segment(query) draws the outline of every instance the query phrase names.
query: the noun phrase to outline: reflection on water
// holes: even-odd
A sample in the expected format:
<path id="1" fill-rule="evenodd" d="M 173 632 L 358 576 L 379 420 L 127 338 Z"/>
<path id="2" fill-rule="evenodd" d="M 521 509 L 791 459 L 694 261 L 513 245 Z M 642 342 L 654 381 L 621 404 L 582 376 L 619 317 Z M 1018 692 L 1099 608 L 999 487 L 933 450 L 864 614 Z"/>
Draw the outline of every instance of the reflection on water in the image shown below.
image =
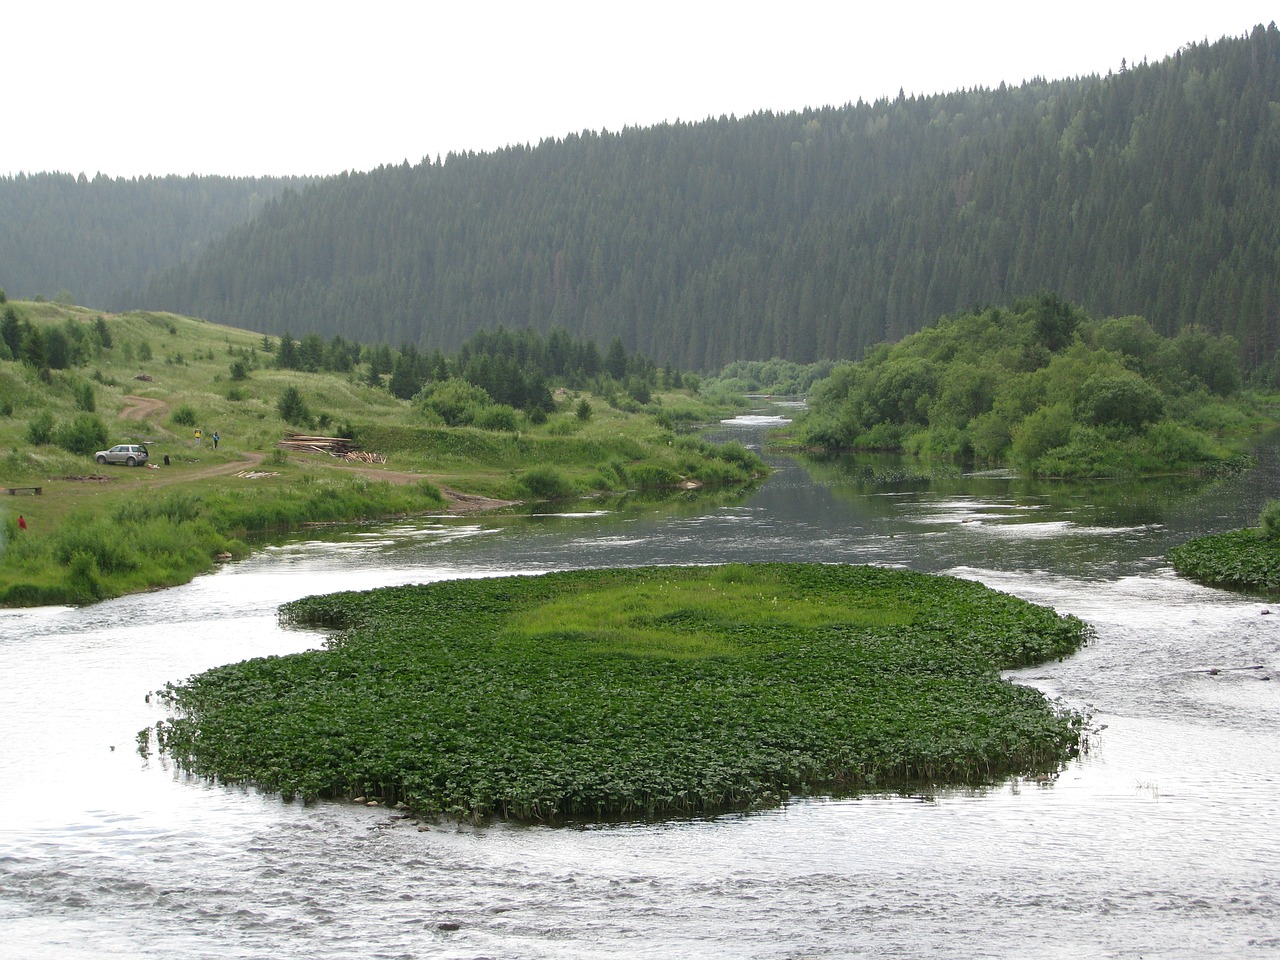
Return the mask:
<path id="1" fill-rule="evenodd" d="M 920 477 L 900 464 L 779 460 L 777 474 L 750 496 L 596 510 L 361 525 L 293 538 L 183 587 L 91 606 L 0 613 L 0 778 L 0 939 L 7 957 L 762 957 L 1269 957 L 1279 953 L 1280 750 L 1273 732 L 1280 692 L 1280 607 L 1184 582 L 1162 560 L 1168 548 L 1196 534 L 1251 524 L 1279 477 L 1271 444 L 1250 476 L 1210 483 L 1032 484 L 1001 474 Z M 872 562 L 964 576 L 1087 619 L 1098 638 L 1071 659 L 1016 672 L 1016 679 L 1090 710 L 1099 729 L 1087 754 L 1051 780 L 918 796 L 795 802 L 781 810 L 703 820 L 574 828 L 441 826 L 422 833 L 386 812 L 339 804 L 300 805 L 188 779 L 133 752 L 135 733 L 162 716 L 147 692 L 218 663 L 315 647 L 321 635 L 277 626 L 276 605 L 306 594 L 389 584 L 619 564 L 767 560 Z M 759 447 L 762 425 L 738 422 L 720 429 Z"/>

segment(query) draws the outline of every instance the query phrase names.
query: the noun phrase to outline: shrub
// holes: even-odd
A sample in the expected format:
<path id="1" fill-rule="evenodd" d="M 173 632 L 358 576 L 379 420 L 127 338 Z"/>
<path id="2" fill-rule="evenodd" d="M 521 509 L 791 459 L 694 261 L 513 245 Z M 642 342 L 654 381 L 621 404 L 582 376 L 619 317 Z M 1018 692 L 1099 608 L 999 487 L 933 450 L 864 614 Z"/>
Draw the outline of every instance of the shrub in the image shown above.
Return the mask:
<path id="1" fill-rule="evenodd" d="M 187 427 L 194 427 L 197 422 L 197 415 L 194 409 L 189 405 L 183 404 L 173 410 L 170 417 L 170 421 L 175 425 Z"/>
<path id="2" fill-rule="evenodd" d="M 1163 414 L 1164 402 L 1160 392 L 1136 375 L 1095 374 L 1083 384 L 1085 396 L 1079 405 L 1079 415 L 1084 422 L 1100 426 L 1115 426 L 1137 432 L 1144 424 L 1158 421 Z"/>
<path id="3" fill-rule="evenodd" d="M 478 428 L 498 432 L 516 432 L 518 423 L 517 414 L 514 408 L 500 403 L 482 408 L 476 412 L 473 421 L 473 425 Z"/>
<path id="4" fill-rule="evenodd" d="M 564 499 L 574 494 L 573 485 L 562 475 L 552 468 L 543 466 L 528 471 L 519 478 L 519 482 L 533 497 L 546 500 Z"/>
<path id="5" fill-rule="evenodd" d="M 1272 540 L 1280 540 L 1280 501 L 1272 500 L 1265 504 L 1259 516 L 1259 525 L 1265 538 Z"/>
<path id="6" fill-rule="evenodd" d="M 108 444 L 108 432 L 102 420 L 94 414 L 80 414 L 73 421 L 59 425 L 52 436 L 56 444 L 69 452 L 85 455 L 90 455 Z"/>
<path id="7" fill-rule="evenodd" d="M 631 480 L 636 489 L 643 490 L 670 489 L 679 484 L 682 478 L 676 473 L 670 469 L 656 464 L 640 464 L 631 470 Z"/>
<path id="8" fill-rule="evenodd" d="M 449 426 L 460 426 L 473 422 L 477 412 L 492 404 L 492 397 L 483 389 L 457 377 L 428 384 L 414 398 L 414 404 L 420 409 L 431 412 L 438 416 Z"/>
<path id="9" fill-rule="evenodd" d="M 74 395 L 77 408 L 83 411 L 91 413 L 95 411 L 96 407 L 96 400 L 92 384 L 88 382 L 80 382 L 74 388 Z"/>
<path id="10" fill-rule="evenodd" d="M 1073 423 L 1072 410 L 1065 404 L 1061 403 L 1035 410 L 1015 429 L 1012 444 L 1012 452 L 1015 459 L 1021 465 L 1028 466 L 1051 450 L 1065 445 L 1070 440 Z"/>
<path id="11" fill-rule="evenodd" d="M 51 440 L 54 427 L 54 417 L 48 410 L 37 412 L 30 420 L 26 434 L 27 441 L 34 445 L 41 445 L 48 444 Z"/>

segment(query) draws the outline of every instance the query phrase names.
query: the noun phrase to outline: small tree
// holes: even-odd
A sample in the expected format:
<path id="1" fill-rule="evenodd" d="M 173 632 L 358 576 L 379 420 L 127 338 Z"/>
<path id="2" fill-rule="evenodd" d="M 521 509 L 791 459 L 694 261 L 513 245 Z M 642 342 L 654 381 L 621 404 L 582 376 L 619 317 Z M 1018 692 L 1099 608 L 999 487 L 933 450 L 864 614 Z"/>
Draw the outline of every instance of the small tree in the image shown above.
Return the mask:
<path id="1" fill-rule="evenodd" d="M 29 421 L 26 436 L 27 441 L 33 445 L 42 445 L 50 442 L 54 426 L 54 417 L 48 410 L 37 412 Z"/>
<path id="2" fill-rule="evenodd" d="M 297 387 L 287 386 L 277 405 L 278 413 L 285 422 L 296 425 L 308 425 L 311 421 L 311 414 Z"/>

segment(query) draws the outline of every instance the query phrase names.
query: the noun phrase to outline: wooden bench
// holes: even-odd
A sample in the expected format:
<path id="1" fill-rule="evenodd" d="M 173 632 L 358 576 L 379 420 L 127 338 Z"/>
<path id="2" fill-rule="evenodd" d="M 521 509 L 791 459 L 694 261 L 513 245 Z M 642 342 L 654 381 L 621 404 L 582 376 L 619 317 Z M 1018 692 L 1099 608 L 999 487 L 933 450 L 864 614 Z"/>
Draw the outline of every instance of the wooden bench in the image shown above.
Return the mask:
<path id="1" fill-rule="evenodd" d="M 31 486 L 29 487 L 10 487 L 6 488 L 9 495 L 25 494 L 36 495 L 42 495 L 42 487 L 38 486 Z"/>

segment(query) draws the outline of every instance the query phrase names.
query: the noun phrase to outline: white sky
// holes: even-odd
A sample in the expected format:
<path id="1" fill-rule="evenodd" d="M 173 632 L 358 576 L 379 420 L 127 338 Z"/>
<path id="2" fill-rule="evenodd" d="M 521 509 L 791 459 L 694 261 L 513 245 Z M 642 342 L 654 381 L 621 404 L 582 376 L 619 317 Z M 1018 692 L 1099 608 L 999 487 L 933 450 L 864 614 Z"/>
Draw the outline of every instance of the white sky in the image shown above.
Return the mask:
<path id="1" fill-rule="evenodd" d="M 1273 3 L 1244 0 L 1160 4 L 1086 0 L 1069 3 L 852 2 L 679 0 L 651 2 L 367 0 L 355 3 L 283 0 L 25 0 L 7 5 L 0 23 L 0 174 L 51 171 L 122 176 L 185 174 L 259 175 L 328 174 L 468 150 L 483 151 L 578 132 L 772 110 L 780 112 L 893 95 L 938 93 L 1040 77 L 1054 79 L 1118 70 L 1122 61 L 1160 60 L 1187 43 L 1239 35 L 1277 18 Z"/>

